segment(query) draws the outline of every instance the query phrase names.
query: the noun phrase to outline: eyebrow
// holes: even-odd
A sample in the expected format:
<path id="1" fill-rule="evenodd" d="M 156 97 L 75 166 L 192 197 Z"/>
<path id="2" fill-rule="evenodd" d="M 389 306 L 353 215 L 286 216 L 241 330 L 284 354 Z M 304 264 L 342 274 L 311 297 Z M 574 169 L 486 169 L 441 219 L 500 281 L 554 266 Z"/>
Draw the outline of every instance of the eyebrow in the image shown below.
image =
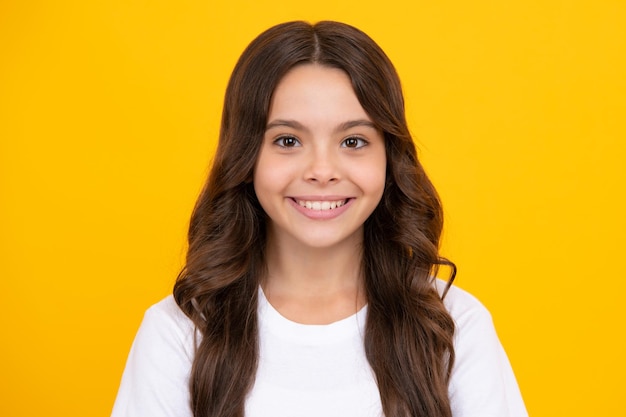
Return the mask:
<path id="1" fill-rule="evenodd" d="M 278 119 L 267 124 L 266 129 L 266 131 L 277 127 L 289 127 L 297 130 L 301 130 L 303 131 L 308 130 L 300 123 L 294 120 L 290 120 Z"/>
<path id="2" fill-rule="evenodd" d="M 376 125 L 372 122 L 366 119 L 355 119 L 357 120 L 352 120 L 342 123 L 335 128 L 334 132 L 342 132 L 350 129 L 356 127 L 362 126 L 377 130 Z M 277 119 L 267 124 L 266 131 L 277 127 L 287 127 L 302 131 L 308 132 L 308 128 L 307 128 L 299 122 L 295 120 Z"/>

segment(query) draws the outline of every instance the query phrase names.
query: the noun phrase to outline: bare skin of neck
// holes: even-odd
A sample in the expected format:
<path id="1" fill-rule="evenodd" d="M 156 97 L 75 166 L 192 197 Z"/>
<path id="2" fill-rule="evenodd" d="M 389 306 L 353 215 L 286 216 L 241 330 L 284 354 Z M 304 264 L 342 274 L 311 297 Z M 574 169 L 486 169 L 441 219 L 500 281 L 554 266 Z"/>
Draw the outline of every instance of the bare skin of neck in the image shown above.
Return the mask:
<path id="1" fill-rule="evenodd" d="M 351 316 L 360 310 L 366 303 L 361 270 L 361 239 L 350 239 L 332 247 L 320 248 L 305 247 L 295 242 L 279 242 L 270 237 L 267 248 L 267 259 L 268 274 L 262 286 L 268 301 L 282 316 L 292 321 L 304 324 L 329 324 Z"/>

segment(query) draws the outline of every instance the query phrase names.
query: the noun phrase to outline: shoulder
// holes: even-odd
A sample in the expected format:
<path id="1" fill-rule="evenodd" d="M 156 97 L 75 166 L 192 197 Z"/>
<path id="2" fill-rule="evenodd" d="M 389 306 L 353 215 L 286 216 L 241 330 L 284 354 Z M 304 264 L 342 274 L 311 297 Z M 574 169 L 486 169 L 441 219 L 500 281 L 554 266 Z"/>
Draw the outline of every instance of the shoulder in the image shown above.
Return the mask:
<path id="1" fill-rule="evenodd" d="M 180 309 L 171 295 L 147 309 L 130 350 L 113 411 L 112 417 L 129 417 L 150 416 L 155 417 L 190 416 L 188 382 L 195 351 L 195 325 Z"/>
<path id="2" fill-rule="evenodd" d="M 443 301 L 446 308 L 455 323 L 455 332 L 454 341 L 457 358 L 462 360 L 466 352 L 491 350 L 500 348 L 500 342 L 497 335 L 490 312 L 477 298 L 468 292 L 460 288 L 453 285 L 448 291 Z M 442 295 L 446 283 L 437 279 L 436 284 L 438 292 Z"/>
<path id="3" fill-rule="evenodd" d="M 452 286 L 444 299 L 444 305 L 452 317 L 456 326 L 454 340 L 455 359 L 449 387 L 452 410 L 455 417 L 527 417 L 527 413 L 514 375 L 507 357 L 498 337 L 489 311 L 476 297 L 458 287 Z M 447 283 L 437 280 L 436 285 L 441 295 Z"/>
<path id="4" fill-rule="evenodd" d="M 193 323 L 184 313 L 176 303 L 172 295 L 170 295 L 147 309 L 136 338 L 141 338 L 149 340 L 157 339 L 162 343 L 156 346 L 168 345 L 175 343 L 185 351 L 190 351 L 189 346 L 193 345 L 192 341 L 194 337 L 195 327 Z"/>
<path id="5" fill-rule="evenodd" d="M 443 301 L 444 305 L 451 316 L 455 324 L 455 349 L 458 359 L 462 359 L 465 353 L 469 351 L 483 351 L 486 349 L 500 349 L 500 344 L 495 329 L 491 315 L 487 308 L 474 296 L 468 292 L 455 286 L 451 286 Z M 438 292 L 442 294 L 446 284 L 444 281 L 437 280 L 436 284 Z"/>
<path id="6" fill-rule="evenodd" d="M 186 333 L 194 329 L 193 323 L 180 308 L 172 295 L 169 295 L 146 310 L 144 317 L 144 322 L 156 321 L 173 326 L 173 327 Z"/>
<path id="7" fill-rule="evenodd" d="M 491 315 L 485 306 L 474 296 L 468 292 L 456 286 L 452 285 L 449 289 L 443 301 L 446 308 L 449 313 L 458 325 L 471 317 L 478 318 L 491 322 Z M 438 293 L 441 295 L 445 289 L 446 285 L 444 281 L 437 279 L 435 283 Z"/>

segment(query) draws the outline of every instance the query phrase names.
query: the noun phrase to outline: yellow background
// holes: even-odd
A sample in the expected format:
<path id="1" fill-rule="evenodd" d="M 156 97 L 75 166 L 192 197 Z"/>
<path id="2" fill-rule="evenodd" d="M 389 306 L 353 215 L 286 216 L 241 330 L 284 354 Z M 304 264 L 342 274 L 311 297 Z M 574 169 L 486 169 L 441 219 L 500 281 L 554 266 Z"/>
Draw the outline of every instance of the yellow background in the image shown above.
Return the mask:
<path id="1" fill-rule="evenodd" d="M 625 229 L 626 3 L 622 0 L 572 1 L 543 0 L 487 1 L 293 1 L 1 0 L 0 5 L 0 379 L 0 416 L 109 416 L 128 350 L 145 308 L 169 293 L 184 255 L 186 224 L 214 150 L 225 82 L 245 45 L 266 27 L 285 20 L 340 20 L 359 26 L 381 44 L 396 65 L 405 86 L 409 120 L 425 164 L 443 198 L 447 219 L 443 252 L 459 265 L 458 285 L 474 293 L 489 307 L 515 370 L 530 414 L 535 417 L 574 416 L 626 416 L 624 397 L 626 289 L 623 259 Z"/>

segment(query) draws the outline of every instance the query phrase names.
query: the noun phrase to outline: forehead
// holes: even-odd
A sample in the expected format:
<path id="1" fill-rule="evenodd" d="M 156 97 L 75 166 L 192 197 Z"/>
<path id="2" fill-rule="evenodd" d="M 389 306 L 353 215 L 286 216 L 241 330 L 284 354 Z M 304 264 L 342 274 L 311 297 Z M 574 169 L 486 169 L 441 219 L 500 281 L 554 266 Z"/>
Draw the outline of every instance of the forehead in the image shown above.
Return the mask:
<path id="1" fill-rule="evenodd" d="M 293 68 L 281 79 L 274 92 L 271 103 L 268 122 L 275 118 L 287 118 L 301 120 L 310 119 L 314 120 L 321 119 L 328 121 L 343 121 L 347 118 L 358 118 L 370 120 L 368 116 L 362 107 L 355 93 L 350 79 L 346 73 L 339 69 L 313 64 L 305 64 Z"/>

